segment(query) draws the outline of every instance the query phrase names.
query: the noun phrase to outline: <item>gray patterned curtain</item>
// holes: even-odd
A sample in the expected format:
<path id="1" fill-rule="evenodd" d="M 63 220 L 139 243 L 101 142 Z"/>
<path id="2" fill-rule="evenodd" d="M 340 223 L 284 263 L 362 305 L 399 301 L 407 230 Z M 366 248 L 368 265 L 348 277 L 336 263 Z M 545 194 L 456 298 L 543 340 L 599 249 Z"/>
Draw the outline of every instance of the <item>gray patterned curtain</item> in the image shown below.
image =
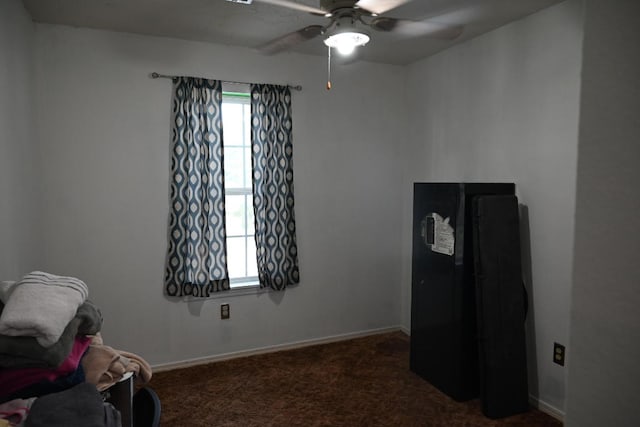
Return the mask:
<path id="1" fill-rule="evenodd" d="M 251 87 L 251 112 L 253 180 L 254 206 L 256 232 L 257 262 L 260 287 L 269 287 L 275 290 L 282 290 L 289 285 L 299 283 L 299 273 L 295 229 L 292 162 L 292 131 L 291 96 L 289 87 L 254 83 Z"/>
<path id="2" fill-rule="evenodd" d="M 172 114 L 172 144 L 169 233 L 165 275 L 165 292 L 171 296 L 191 296 L 206 297 L 212 292 L 229 289 L 229 283 L 226 260 L 222 123 L 222 86 L 220 81 L 186 77 L 175 77 L 173 81 Z"/>

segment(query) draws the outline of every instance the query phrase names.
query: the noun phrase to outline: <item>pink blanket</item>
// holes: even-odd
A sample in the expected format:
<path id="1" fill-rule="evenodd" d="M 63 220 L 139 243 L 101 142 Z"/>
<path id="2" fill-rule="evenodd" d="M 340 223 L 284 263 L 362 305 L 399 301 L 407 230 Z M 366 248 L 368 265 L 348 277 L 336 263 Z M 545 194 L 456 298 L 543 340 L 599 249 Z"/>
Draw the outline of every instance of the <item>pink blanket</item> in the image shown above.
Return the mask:
<path id="1" fill-rule="evenodd" d="M 78 368 L 81 358 L 89 346 L 91 341 L 90 337 L 82 336 L 77 336 L 70 354 L 58 368 L 27 368 L 5 369 L 0 369 L 0 384 L 2 384 L 0 395 L 9 396 L 15 392 L 34 384 L 45 381 L 54 381 L 59 378 L 72 373 Z"/>

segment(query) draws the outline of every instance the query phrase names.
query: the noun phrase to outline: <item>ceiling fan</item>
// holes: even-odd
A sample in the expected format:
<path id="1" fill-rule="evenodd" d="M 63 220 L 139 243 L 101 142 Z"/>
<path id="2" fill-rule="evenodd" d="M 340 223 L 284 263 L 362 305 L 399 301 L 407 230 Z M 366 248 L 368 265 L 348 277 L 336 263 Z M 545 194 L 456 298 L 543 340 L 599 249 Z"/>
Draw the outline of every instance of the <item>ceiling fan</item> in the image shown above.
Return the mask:
<path id="1" fill-rule="evenodd" d="M 457 38 L 463 32 L 463 27 L 459 25 L 448 25 L 430 21 L 414 21 L 383 16 L 381 15 L 412 0 L 319 0 L 319 8 L 287 0 L 252 0 L 256 2 L 275 5 L 323 17 L 330 21 L 325 25 L 310 25 L 272 40 L 258 48 L 263 54 L 274 54 L 291 48 L 300 43 L 324 34 L 324 43 L 330 48 L 334 48 L 339 52 L 345 55 L 350 54 L 356 47 L 365 45 L 370 39 L 368 28 L 381 32 L 395 32 L 409 37 L 414 36 L 427 36 L 440 39 L 449 40 Z M 250 3 L 251 0 L 228 0 L 230 1 Z"/>

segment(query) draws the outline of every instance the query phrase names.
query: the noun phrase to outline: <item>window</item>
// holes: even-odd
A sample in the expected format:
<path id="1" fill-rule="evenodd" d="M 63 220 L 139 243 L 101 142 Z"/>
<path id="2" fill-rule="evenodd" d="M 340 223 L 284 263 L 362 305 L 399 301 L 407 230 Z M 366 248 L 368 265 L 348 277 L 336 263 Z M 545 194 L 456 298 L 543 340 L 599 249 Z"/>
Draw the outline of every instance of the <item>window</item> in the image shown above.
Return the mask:
<path id="1" fill-rule="evenodd" d="M 250 98 L 249 93 L 223 92 L 222 116 L 223 122 L 225 186 L 225 195 L 227 246 L 227 264 L 231 288 L 258 285 L 255 237 L 255 226 L 253 206 L 251 148 L 251 113 Z"/>
<path id="2" fill-rule="evenodd" d="M 288 86 L 251 83 L 243 93 L 224 92 L 224 87 L 219 80 L 178 76 L 173 78 L 171 118 L 171 165 L 170 208 L 167 255 L 165 266 L 165 291 L 168 296 L 208 297 L 214 292 L 259 284 L 263 288 L 282 290 L 290 285 L 299 283 L 299 274 L 295 228 L 293 190 L 291 96 Z"/>

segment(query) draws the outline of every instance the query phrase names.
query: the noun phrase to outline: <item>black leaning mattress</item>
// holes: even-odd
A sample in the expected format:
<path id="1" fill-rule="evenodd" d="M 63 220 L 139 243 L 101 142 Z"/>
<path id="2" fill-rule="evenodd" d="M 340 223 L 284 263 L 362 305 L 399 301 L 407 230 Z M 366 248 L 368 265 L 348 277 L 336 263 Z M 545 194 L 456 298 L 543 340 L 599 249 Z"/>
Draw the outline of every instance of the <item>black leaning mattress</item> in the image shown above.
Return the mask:
<path id="1" fill-rule="evenodd" d="M 483 413 L 489 418 L 500 418 L 527 411 L 529 407 L 528 394 L 525 331 L 524 326 L 526 304 L 522 279 L 518 201 L 516 196 L 478 196 L 473 199 L 474 237 L 474 254 L 479 361 L 480 381 L 480 394 Z"/>

